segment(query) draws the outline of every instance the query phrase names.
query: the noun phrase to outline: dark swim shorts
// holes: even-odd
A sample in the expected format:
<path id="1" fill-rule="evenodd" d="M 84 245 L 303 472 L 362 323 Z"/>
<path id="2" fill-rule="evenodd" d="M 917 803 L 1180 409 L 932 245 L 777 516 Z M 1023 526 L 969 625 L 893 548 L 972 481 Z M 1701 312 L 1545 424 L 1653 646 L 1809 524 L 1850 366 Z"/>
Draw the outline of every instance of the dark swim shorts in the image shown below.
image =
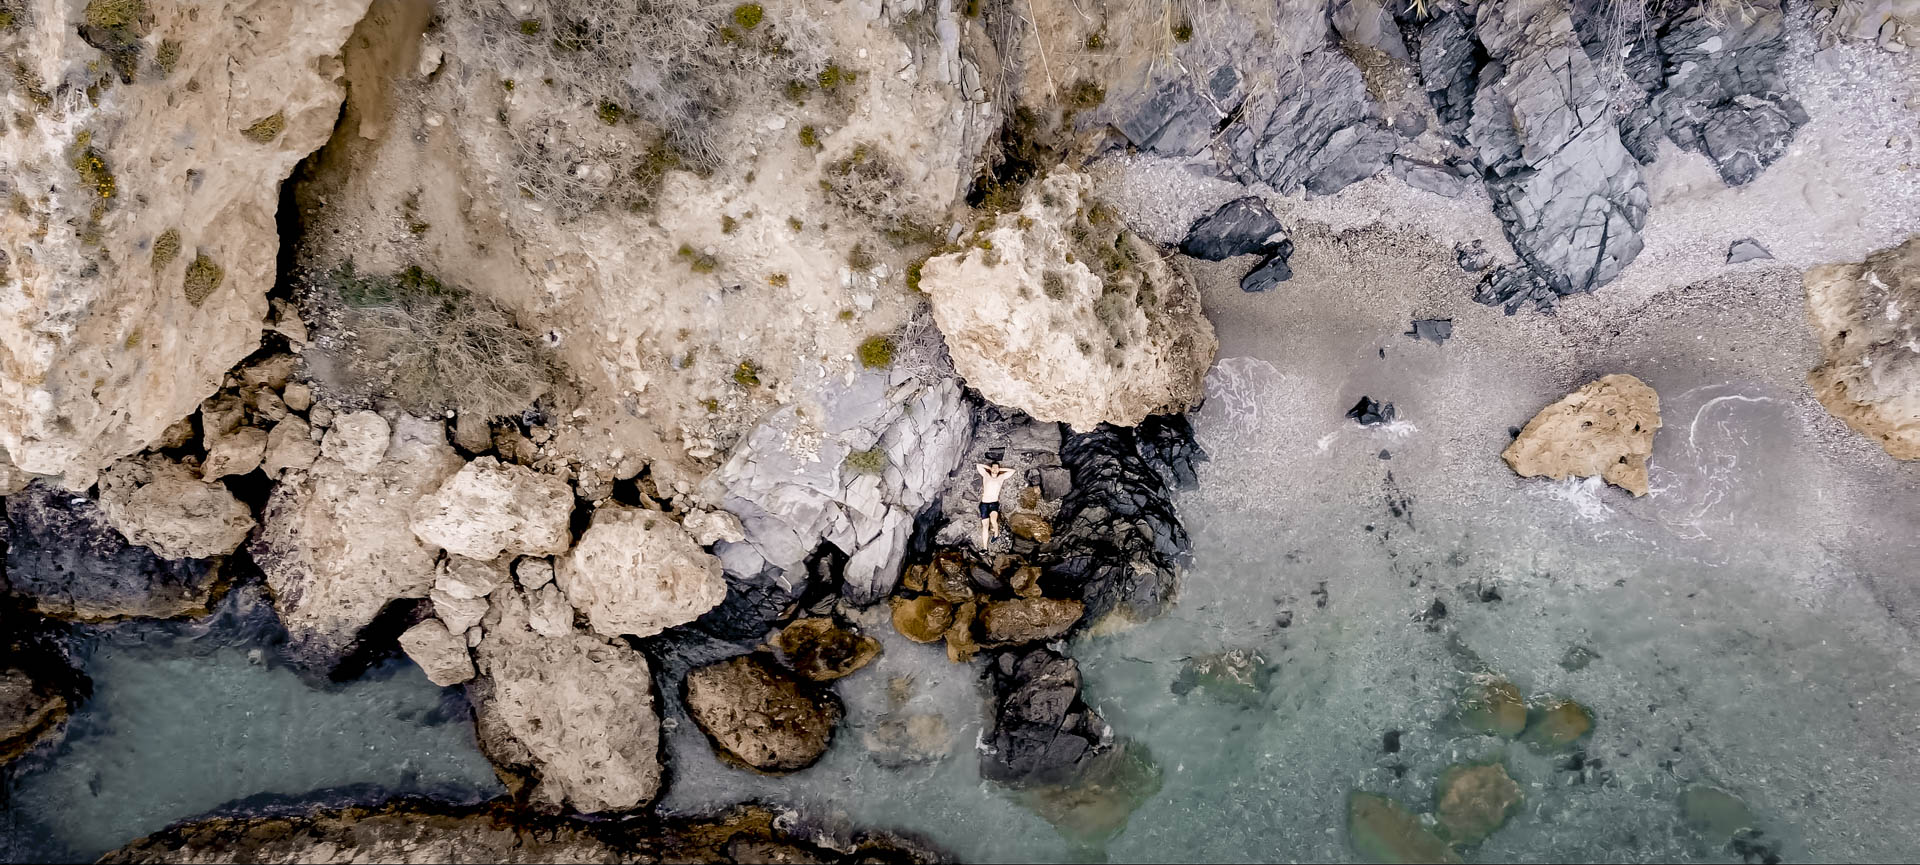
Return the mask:
<path id="1" fill-rule="evenodd" d="M 985 519 L 991 514 L 1000 512 L 1000 502 L 984 502 L 979 504 L 979 515 L 981 519 Z"/>

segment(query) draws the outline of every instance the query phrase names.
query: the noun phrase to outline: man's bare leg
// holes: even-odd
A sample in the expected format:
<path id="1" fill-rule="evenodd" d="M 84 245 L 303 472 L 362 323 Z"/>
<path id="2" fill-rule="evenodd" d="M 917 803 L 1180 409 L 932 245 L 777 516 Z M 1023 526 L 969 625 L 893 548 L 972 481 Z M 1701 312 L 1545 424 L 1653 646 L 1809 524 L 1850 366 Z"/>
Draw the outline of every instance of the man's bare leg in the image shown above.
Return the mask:
<path id="1" fill-rule="evenodd" d="M 995 512 L 989 515 L 988 521 L 989 533 L 990 537 L 997 537 L 1000 533 L 1000 512 L 996 510 Z"/>
<path id="2" fill-rule="evenodd" d="M 994 518 L 991 514 L 986 517 L 983 517 L 980 522 L 980 547 L 984 552 L 990 545 L 990 527 Z"/>

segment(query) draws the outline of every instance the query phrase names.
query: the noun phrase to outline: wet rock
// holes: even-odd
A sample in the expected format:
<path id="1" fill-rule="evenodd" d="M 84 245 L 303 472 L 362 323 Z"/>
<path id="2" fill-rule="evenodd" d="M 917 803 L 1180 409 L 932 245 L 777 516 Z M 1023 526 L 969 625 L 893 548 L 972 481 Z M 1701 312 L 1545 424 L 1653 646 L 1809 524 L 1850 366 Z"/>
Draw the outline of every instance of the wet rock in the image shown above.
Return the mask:
<path id="1" fill-rule="evenodd" d="M 1526 727 L 1528 715 L 1525 699 L 1517 687 L 1505 679 L 1482 675 L 1470 681 L 1462 694 L 1455 715 L 1465 729 L 1476 733 L 1512 738 L 1519 736 Z"/>
<path id="2" fill-rule="evenodd" d="M 1221 135 L 1231 170 L 1247 183 L 1264 182 L 1283 195 L 1302 189 L 1325 196 L 1385 169 L 1388 157 L 1399 144 L 1399 137 L 1389 129 L 1360 72 L 1347 53 L 1331 45 L 1304 55 L 1298 64 L 1278 63 L 1275 86 L 1258 88 L 1240 106 L 1238 120 Z"/>
<path id="3" fill-rule="evenodd" d="M 1271 691 L 1274 666 L 1255 649 L 1232 649 L 1227 651 L 1196 656 L 1187 660 L 1171 685 L 1172 694 L 1183 696 L 1197 691 L 1221 702 L 1237 705 L 1256 706 L 1263 704 L 1266 696 Z"/>
<path id="4" fill-rule="evenodd" d="M 1443 343 L 1452 337 L 1453 331 L 1453 324 L 1451 319 L 1418 319 L 1412 321 L 1409 331 L 1404 334 L 1417 340 L 1424 339 L 1437 344 Z"/>
<path id="5" fill-rule="evenodd" d="M 884 717 L 863 732 L 862 740 L 875 762 L 884 767 L 894 768 L 938 762 L 951 756 L 953 749 L 953 731 L 944 717 L 934 713 L 906 713 Z"/>
<path id="6" fill-rule="evenodd" d="M 825 752 L 843 712 L 839 699 L 830 691 L 804 683 L 754 656 L 743 656 L 694 670 L 687 676 L 685 696 L 689 712 L 715 746 L 716 753 L 762 772 L 781 773 L 796 771 L 812 765 Z"/>
<path id="7" fill-rule="evenodd" d="M 1438 781 L 1435 813 L 1442 832 L 1452 843 L 1466 845 L 1477 843 L 1501 827 L 1521 807 L 1522 797 L 1519 785 L 1510 778 L 1503 764 L 1455 765 L 1444 771 Z"/>
<path id="8" fill-rule="evenodd" d="M 1078 622 L 1085 609 L 1080 601 L 1043 598 L 1022 598 L 1014 600 L 993 601 L 986 604 L 980 616 L 983 637 L 988 643 L 1023 643 L 1052 640 L 1064 635 Z"/>
<path id="9" fill-rule="evenodd" d="M 1773 255 L 1762 245 L 1751 237 L 1735 241 L 1730 245 L 1726 260 L 1727 265 L 1745 263 L 1750 261 L 1772 259 Z"/>
<path id="10" fill-rule="evenodd" d="M 1038 814 L 1067 838 L 1083 844 L 1096 844 L 1112 838 L 1124 830 L 1132 814 L 1161 790 L 1163 772 L 1144 744 L 1122 742 L 1090 759 L 1071 784 L 1041 785 L 1018 790 L 1015 794 L 1016 801 Z"/>
<path id="11" fill-rule="evenodd" d="M 329 441 L 347 431 L 331 451 L 363 464 L 369 453 L 382 453 L 370 471 L 359 471 L 325 452 L 307 473 L 290 473 L 275 486 L 261 517 L 262 527 L 248 547 L 273 593 L 275 605 L 292 638 L 297 663 L 329 670 L 356 636 L 391 599 L 425 597 L 435 585 L 438 550 L 421 542 L 408 527 L 411 506 L 450 477 L 463 464 L 446 441 L 443 423 L 402 415 L 385 441 L 375 443 L 360 439 L 367 432 L 388 428 L 377 415 L 340 417 L 328 434 Z"/>
<path id="12" fill-rule="evenodd" d="M 1896 247 L 1876 252 L 1857 264 L 1826 265 L 1809 270 L 1804 277 L 1810 323 L 1822 350 L 1822 361 L 1807 377 L 1817 397 L 1826 409 L 1858 432 L 1879 443 L 1894 459 L 1920 459 L 1920 354 L 1911 350 L 1920 340 L 1920 276 L 1920 239 L 1919 235 Z"/>
<path id="13" fill-rule="evenodd" d="M 1046 519 L 1032 512 L 1017 511 L 1007 515 L 1007 529 L 1017 537 L 1043 544 L 1051 540 L 1053 536 L 1053 530 Z"/>
<path id="14" fill-rule="evenodd" d="M 533 800 L 557 805 L 565 803 L 583 812 L 628 810 L 650 802 L 660 788 L 659 721 L 653 702 L 650 669 L 644 654 L 577 630 L 556 637 L 532 631 L 529 607 L 519 593 L 508 589 L 493 600 L 496 610 L 477 649 L 478 670 L 491 681 L 482 698 L 475 701 L 482 747 L 495 762 L 529 765 L 539 776 Z"/>
<path id="15" fill-rule="evenodd" d="M 208 480 L 216 480 L 223 477 L 244 475 L 251 472 L 262 464 L 269 437 L 267 431 L 256 427 L 243 427 L 233 432 L 219 437 L 209 448 L 202 466 L 202 475 Z"/>
<path id="16" fill-rule="evenodd" d="M 956 664 L 968 662 L 981 648 L 974 638 L 973 633 L 979 610 L 979 601 L 968 601 L 955 606 L 954 623 L 948 630 L 945 636 L 949 661 Z"/>
<path id="17" fill-rule="evenodd" d="M 878 640 L 841 626 L 829 617 L 800 618 L 786 626 L 776 637 L 773 644 L 785 664 L 805 678 L 815 681 L 828 681 L 846 676 L 864 667 L 881 653 L 881 645 Z"/>
<path id="18" fill-rule="evenodd" d="M 1283 249 L 1290 253 L 1292 246 L 1284 228 L 1262 199 L 1256 196 L 1247 196 L 1229 202 L 1193 223 L 1179 248 L 1184 255 L 1211 261 L 1220 261 L 1241 255 L 1258 254 L 1271 254 Z"/>
<path id="19" fill-rule="evenodd" d="M 1249 293 L 1259 293 L 1272 290 L 1280 283 L 1289 280 L 1293 274 L 1286 254 L 1275 253 L 1269 256 L 1241 279 L 1240 286 L 1243 291 Z"/>
<path id="20" fill-rule="evenodd" d="M 26 672 L 19 669 L 0 669 L 0 768 L 59 732 L 69 712 L 66 698 L 44 687 Z"/>
<path id="21" fill-rule="evenodd" d="M 1558 479 L 1597 476 L 1640 497 L 1648 492 L 1647 458 L 1651 455 L 1654 434 L 1661 426 L 1658 394 L 1634 375 L 1613 374 L 1590 383 L 1540 411 L 1501 455 L 1521 477 L 1545 476 Z"/>
<path id="22" fill-rule="evenodd" d="M 1395 416 L 1395 410 L 1392 403 L 1385 403 L 1363 395 L 1356 404 L 1346 412 L 1345 416 L 1363 426 L 1369 426 L 1392 422 Z"/>
<path id="23" fill-rule="evenodd" d="M 1798 128 L 1810 119 L 1798 101 L 1788 95 L 1782 67 L 1787 50 L 1785 19 L 1780 0 L 1753 0 L 1738 15 L 1718 15 L 1699 5 L 1673 10 L 1659 28 L 1658 49 L 1664 65 L 1664 88 L 1651 99 L 1651 108 L 1670 138 L 1683 148 L 1706 154 L 1728 186 L 1751 182 L 1765 167 L 1784 155 Z"/>
<path id="24" fill-rule="evenodd" d="M 460 632 L 451 631 L 447 624 L 438 619 L 426 619 L 403 632 L 398 639 L 400 647 L 426 674 L 430 681 L 443 687 L 465 682 L 475 675 L 474 664 L 469 654 L 463 628 Z"/>
<path id="25" fill-rule="evenodd" d="M 206 611 L 219 577 L 216 566 L 201 559 L 164 560 L 146 547 L 128 544 L 92 499 L 61 490 L 45 481 L 35 481 L 19 492 L 6 497 L 5 568 L 12 591 L 30 600 L 36 610 L 45 615 L 91 621 L 133 617 L 176 617 Z"/>
<path id="26" fill-rule="evenodd" d="M 690 622 L 722 602 L 728 589 L 718 560 L 700 547 L 678 522 L 659 512 L 617 507 L 601 507 L 595 511 L 590 525 L 570 554 L 558 561 L 555 580 L 574 607 L 584 612 L 595 631 L 610 637 L 626 634 L 649 636 L 673 626 Z"/>
<path id="27" fill-rule="evenodd" d="M 994 703 L 990 732 L 981 755 L 981 775 L 987 779 L 1018 786 L 1071 784 L 1080 776 L 1086 765 L 1111 740 L 1111 731 L 1101 715 L 1082 700 L 1080 674 L 1075 661 L 1043 647 L 1020 653 L 1003 653 L 992 666 Z"/>
<path id="28" fill-rule="evenodd" d="M 304 471 L 311 467 L 320 455 L 320 445 L 313 440 L 311 427 L 307 422 L 296 416 L 289 416 L 276 424 L 269 432 L 261 467 L 268 477 L 276 479 L 286 471 Z"/>
<path id="29" fill-rule="evenodd" d="M 1592 731 L 1594 720 L 1590 710 L 1575 701 L 1558 698 L 1551 698 L 1538 707 L 1522 738 L 1529 746 L 1541 751 L 1551 751 L 1565 748 L 1583 739 Z"/>
<path id="30" fill-rule="evenodd" d="M 1694 785 L 1682 792 L 1678 802 L 1683 818 L 1690 827 L 1715 843 L 1730 840 L 1743 831 L 1756 828 L 1757 822 L 1749 807 L 1738 798 L 1723 790 L 1705 785 Z"/>
<path id="31" fill-rule="evenodd" d="M 893 625 L 898 632 L 915 642 L 930 643 L 940 640 L 953 625 L 954 609 L 950 602 L 934 596 L 923 596 L 914 598 L 894 598 L 891 604 Z"/>
<path id="32" fill-rule="evenodd" d="M 1054 521 L 1056 537 L 1046 548 L 1045 582 L 1063 595 L 1076 596 L 1086 605 L 1093 627 L 1116 627 L 1146 621 L 1160 614 L 1173 599 L 1179 572 L 1189 557 L 1189 541 L 1170 500 L 1171 486 L 1191 479 L 1194 464 L 1205 456 L 1192 444 L 1191 429 L 1184 420 L 1155 417 L 1133 430 L 1104 426 L 1089 433 L 1069 435 L 1062 445 L 1062 460 L 1072 473 L 1074 483 Z"/>
<path id="33" fill-rule="evenodd" d="M 1361 860 L 1379 863 L 1458 863 L 1462 861 L 1452 848 L 1424 827 L 1418 817 L 1396 802 L 1383 796 L 1355 791 L 1348 796 L 1347 829 L 1349 842 Z"/>
<path id="34" fill-rule="evenodd" d="M 1061 169 L 1032 184 L 1019 211 L 1003 214 L 966 250 L 933 257 L 923 267 L 921 281 L 955 367 L 966 382 L 994 403 L 1020 409 L 1039 421 L 1064 421 L 1077 430 L 1089 430 L 1104 422 L 1133 425 L 1152 414 L 1183 410 L 1203 396 L 1203 378 L 1218 346 L 1211 327 L 1201 312 L 1198 292 L 1145 241 L 1123 227 L 1111 211 L 1088 196 L 1092 181 L 1087 176 Z"/>
<path id="35" fill-rule="evenodd" d="M 1595 651 L 1583 646 L 1573 646 L 1568 649 L 1559 662 L 1561 668 L 1570 672 L 1577 672 L 1586 668 L 1594 660 L 1600 657 Z"/>
<path id="36" fill-rule="evenodd" d="M 412 511 L 411 529 L 424 542 L 468 558 L 487 561 L 504 554 L 545 556 L 565 553 L 572 542 L 569 525 L 575 496 L 564 479 L 512 464 L 503 464 L 493 457 L 483 457 L 465 465 L 432 494 L 419 500 Z"/>
<path id="37" fill-rule="evenodd" d="M 165 559 L 201 558 L 230 555 L 243 543 L 255 524 L 250 509 L 221 484 L 203 480 L 190 468 L 156 454 L 120 460 L 101 475 L 98 486 L 99 506 L 107 521 L 132 543 L 143 545 Z"/>

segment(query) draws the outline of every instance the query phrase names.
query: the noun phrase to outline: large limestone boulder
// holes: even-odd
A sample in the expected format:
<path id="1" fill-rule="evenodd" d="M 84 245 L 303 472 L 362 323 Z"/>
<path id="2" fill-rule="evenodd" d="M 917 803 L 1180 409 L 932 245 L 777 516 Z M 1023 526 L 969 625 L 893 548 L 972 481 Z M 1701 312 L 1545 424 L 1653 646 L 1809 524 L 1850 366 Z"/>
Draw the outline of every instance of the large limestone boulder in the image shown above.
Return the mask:
<path id="1" fill-rule="evenodd" d="M 1088 177 L 1060 169 L 1032 186 L 1018 211 L 1002 215 L 964 251 L 934 257 L 923 266 L 920 285 L 931 297 L 934 314 L 958 372 L 990 401 L 1023 410 L 1040 421 L 1063 421 L 1084 432 L 1104 422 L 1131 427 L 1150 415 L 1182 411 L 1203 396 L 1203 378 L 1218 346 L 1192 286 L 1147 242 L 1121 226 L 1116 215 L 1088 196 Z"/>
<path id="2" fill-rule="evenodd" d="M 381 454 L 366 471 L 358 471 L 332 455 L 344 453 L 358 460 L 372 449 L 363 442 L 352 448 L 328 448 L 307 473 L 291 472 L 276 486 L 262 515 L 262 529 L 249 549 L 264 573 L 278 611 L 305 662 L 328 667 L 391 599 L 425 597 L 435 584 L 437 549 L 419 540 L 408 527 L 412 506 L 458 471 L 463 463 L 446 440 L 445 424 L 402 415 L 378 449 Z M 340 424 L 351 417 L 337 419 L 326 443 L 344 433 Z"/>
<path id="3" fill-rule="evenodd" d="M 765 772 L 793 772 L 810 766 L 828 749 L 835 727 L 845 712 L 833 692 L 808 683 L 754 656 L 741 656 L 691 671 L 686 679 L 686 704 L 690 713 L 724 759 Z"/>
<path id="4" fill-rule="evenodd" d="M 555 579 L 572 606 L 585 613 L 594 630 L 610 638 L 625 634 L 643 637 L 692 621 L 724 600 L 727 588 L 719 560 L 699 547 L 682 526 L 662 512 L 605 506 L 595 511 L 591 524 L 569 555 L 559 560 Z"/>
<path id="5" fill-rule="evenodd" d="M 653 702 L 647 658 L 630 648 L 576 630 L 554 637 L 534 631 L 528 603 L 517 591 L 507 590 L 496 596 L 484 639 L 478 647 L 479 669 L 492 680 L 478 706 L 481 744 L 497 762 L 506 754 L 537 769 L 540 780 L 535 799 L 555 804 L 566 803 L 583 812 L 628 810 L 650 802 L 660 788 L 659 721 Z"/>
<path id="6" fill-rule="evenodd" d="M 28 599 L 40 614 L 91 621 L 133 617 L 174 617 L 203 613 L 208 608 L 220 571 L 205 559 L 164 560 L 146 547 L 129 544 L 92 499 L 60 489 L 46 481 L 35 481 L 18 493 L 6 497 L 5 556 L 6 581 L 12 592 Z"/>
<path id="7" fill-rule="evenodd" d="M 413 510 L 413 532 L 425 542 L 469 558 L 487 560 L 506 554 L 546 556 L 566 552 L 571 542 L 569 527 L 573 504 L 573 491 L 564 479 L 514 464 L 503 464 L 493 457 L 484 457 L 466 465 L 432 495 L 421 500 Z"/>
<path id="8" fill-rule="evenodd" d="M 0 278 L 0 445 L 20 468 L 38 475 L 64 475 L 69 486 L 84 487 L 112 460 L 143 448 L 217 389 L 225 372 L 257 347 L 275 273 L 278 236 L 275 214 L 281 184 L 298 161 L 328 138 L 341 105 L 337 55 L 369 0 L 156 0 L 75 2 L 10 4 L 16 21 L 0 35 L 0 50 L 12 68 L 11 121 L 0 133 L 0 182 L 15 192 L 0 221 L 10 266 Z"/>
<path id="9" fill-rule="evenodd" d="M 1823 406 L 1850 426 L 1880 443 L 1896 459 L 1920 459 L 1920 235 L 1899 246 L 1877 252 L 1859 263 L 1828 265 L 1812 269 L 1805 274 L 1809 318 L 1823 352 L 1823 361 L 1808 378 Z"/>
<path id="10" fill-rule="evenodd" d="M 1525 477 L 1547 476 L 1556 479 L 1597 476 L 1640 497 L 1648 492 L 1647 459 L 1651 454 L 1654 433 L 1661 427 L 1658 393 L 1632 375 L 1613 374 L 1589 383 L 1539 412 L 1501 455 L 1516 472 Z"/>
<path id="11" fill-rule="evenodd" d="M 131 542 L 145 546 L 166 559 L 197 558 L 229 555 L 244 542 L 255 523 L 249 508 L 220 483 L 205 481 L 190 468 L 156 454 L 122 460 L 103 473 L 99 481 L 99 504 L 108 522 Z"/>

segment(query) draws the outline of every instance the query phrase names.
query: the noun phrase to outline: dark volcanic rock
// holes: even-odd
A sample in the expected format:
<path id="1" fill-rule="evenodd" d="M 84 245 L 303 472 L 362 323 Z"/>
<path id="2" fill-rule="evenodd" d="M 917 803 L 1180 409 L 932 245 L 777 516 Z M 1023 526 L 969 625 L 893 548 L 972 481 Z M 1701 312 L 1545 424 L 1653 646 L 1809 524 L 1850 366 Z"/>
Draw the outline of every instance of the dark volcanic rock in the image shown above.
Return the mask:
<path id="1" fill-rule="evenodd" d="M 1308 53 L 1298 65 L 1280 68 L 1276 87 L 1261 89 L 1241 103 L 1239 118 L 1223 135 L 1230 169 L 1245 182 L 1265 182 L 1283 195 L 1303 187 L 1316 194 L 1328 194 L 1386 168 L 1387 158 L 1399 144 L 1399 137 L 1386 126 L 1378 106 L 1369 95 L 1359 69 L 1345 53 L 1334 47 Z"/>
<path id="2" fill-rule="evenodd" d="M 1739 14 L 1710 16 L 1704 4 L 1688 4 L 1665 21 L 1657 42 L 1664 61 L 1665 89 L 1653 97 L 1652 109 L 1678 146 L 1706 154 L 1728 185 L 1746 184 L 1787 151 L 1797 129 L 1810 119 L 1798 101 L 1787 95 L 1780 65 L 1786 50 L 1785 21 L 1779 0 L 1754 0 Z"/>
<path id="3" fill-rule="evenodd" d="M 1456 263 L 1466 272 L 1473 273 L 1484 271 L 1493 265 L 1495 259 L 1482 240 L 1476 239 L 1456 244 Z"/>
<path id="4" fill-rule="evenodd" d="M 1101 110 L 1130 142 L 1140 149 L 1167 156 L 1191 156 L 1207 148 L 1220 123 L 1240 103 L 1240 75 L 1230 66 L 1220 66 L 1207 75 L 1204 88 L 1184 72 L 1157 76 L 1153 83 L 1139 91 L 1110 93 Z"/>
<path id="5" fill-rule="evenodd" d="M 1453 324 L 1451 319 L 1420 319 L 1412 321 L 1411 328 L 1405 335 L 1418 339 L 1424 339 L 1437 343 L 1443 343 L 1452 337 L 1453 331 Z"/>
<path id="6" fill-rule="evenodd" d="M 1375 425 L 1392 421 L 1396 415 L 1393 403 L 1384 403 L 1367 396 L 1362 396 L 1356 404 L 1346 412 L 1346 417 L 1363 426 Z"/>
<path id="7" fill-rule="evenodd" d="M 20 492 L 6 498 L 6 577 L 14 592 L 31 599 L 37 609 L 47 615 L 91 621 L 130 617 L 175 617 L 206 611 L 219 578 L 218 568 L 208 560 L 162 560 L 146 547 L 130 545 L 107 521 L 94 500 L 36 481 Z"/>
<path id="8" fill-rule="evenodd" d="M 1475 302 L 1491 306 L 1502 306 L 1508 315 L 1513 315 L 1521 308 L 1530 304 L 1544 310 L 1551 309 L 1559 295 L 1530 269 L 1523 266 L 1503 266 L 1489 273 L 1481 279 L 1473 298 Z"/>
<path id="9" fill-rule="evenodd" d="M 1279 283 L 1290 279 L 1293 273 L 1288 262 L 1288 254 L 1276 253 L 1267 258 L 1241 279 L 1240 285 L 1243 291 L 1250 293 L 1266 292 L 1276 287 Z"/>
<path id="10" fill-rule="evenodd" d="M 1180 248 L 1182 254 L 1210 261 L 1219 261 L 1240 255 L 1267 254 L 1283 249 L 1289 254 L 1293 243 L 1285 237 L 1284 228 L 1263 201 L 1255 196 L 1247 196 L 1227 203 L 1218 209 L 1194 222 Z"/>
<path id="11" fill-rule="evenodd" d="M 1769 250 L 1752 238 L 1747 238 L 1735 241 L 1730 246 L 1726 260 L 1727 264 L 1738 264 L 1750 261 L 1774 258 Z"/>
<path id="12" fill-rule="evenodd" d="M 1471 115 L 1477 66 L 1476 45 L 1465 18 L 1454 14 L 1439 14 L 1429 19 L 1420 30 L 1418 64 L 1421 78 L 1445 130 L 1457 139 L 1465 140 Z"/>
<path id="13" fill-rule="evenodd" d="M 991 668 L 995 700 L 988 746 L 981 755 L 981 775 L 987 779 L 1012 785 L 1065 784 L 1075 781 L 1112 735 L 1104 719 L 1082 700 L 1080 674 L 1075 661 L 1045 648 L 1035 648 L 1022 653 L 1002 653 Z"/>
<path id="14" fill-rule="evenodd" d="M 1088 608 L 1087 622 L 1096 622 L 1112 614 L 1137 623 L 1158 616 L 1172 599 L 1179 569 L 1188 559 L 1190 543 L 1169 499 L 1170 488 L 1193 484 L 1195 462 L 1204 458 L 1184 417 L 1150 417 L 1137 429 L 1104 425 L 1090 432 L 1068 434 L 1062 445 L 1062 459 L 1073 476 L 1073 485 L 1054 521 L 1055 537 L 1045 549 L 1045 584 L 1078 596 Z"/>

